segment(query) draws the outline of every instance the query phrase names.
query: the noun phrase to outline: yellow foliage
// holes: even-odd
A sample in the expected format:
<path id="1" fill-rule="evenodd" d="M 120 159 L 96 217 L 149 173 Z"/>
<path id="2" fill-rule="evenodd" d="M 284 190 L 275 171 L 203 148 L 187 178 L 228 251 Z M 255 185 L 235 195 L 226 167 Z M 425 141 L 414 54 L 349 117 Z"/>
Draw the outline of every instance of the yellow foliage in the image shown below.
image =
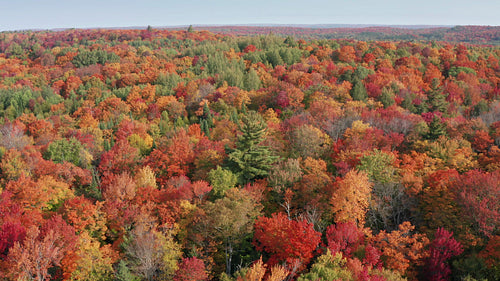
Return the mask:
<path id="1" fill-rule="evenodd" d="M 346 130 L 344 134 L 344 138 L 349 139 L 355 139 L 361 137 L 366 131 L 371 126 L 367 123 L 365 123 L 361 120 L 357 120 L 352 123 L 351 128 L 346 129 Z"/>
<path id="2" fill-rule="evenodd" d="M 151 148 L 153 144 L 153 138 L 148 134 L 146 134 L 142 137 L 137 134 L 131 134 L 127 139 L 132 147 L 134 147 L 140 150 L 141 154 L 146 154 Z"/>
<path id="3" fill-rule="evenodd" d="M 107 245 L 100 247 L 100 243 L 90 236 L 84 231 L 79 238 L 77 249 L 75 253 L 77 259 L 72 261 L 66 258 L 61 262 L 67 271 L 69 269 L 74 269 L 71 273 L 69 280 L 77 280 L 96 281 L 111 277 L 113 273 L 113 263 L 118 259 L 118 253 L 113 250 L 110 245 Z"/>
<path id="4" fill-rule="evenodd" d="M 332 208 L 332 212 L 335 213 L 335 223 L 353 221 L 357 222 L 359 226 L 363 226 L 365 221 L 365 215 L 368 209 L 372 185 L 366 173 L 361 171 L 350 170 L 343 179 L 335 183 L 335 189 L 332 197 L 330 201 Z"/>
<path id="5" fill-rule="evenodd" d="M 416 146 L 422 150 L 427 151 L 428 156 L 435 159 L 436 168 L 441 169 L 455 169 L 459 172 L 464 172 L 476 168 L 478 165 L 476 158 L 476 154 L 472 149 L 470 142 L 463 139 L 449 139 L 443 136 L 441 136 L 438 140 L 431 142 L 425 141 L 417 142 Z"/>
<path id="6" fill-rule="evenodd" d="M 45 202 L 40 202 L 42 209 L 47 209 L 51 210 L 56 208 L 66 200 L 70 198 L 74 197 L 74 194 L 67 183 L 58 181 L 51 176 L 42 176 L 37 182 L 38 189 L 40 187 L 40 192 L 46 194 L 48 200 Z"/>
<path id="7" fill-rule="evenodd" d="M 134 179 L 136 183 L 137 187 L 145 187 L 150 186 L 154 188 L 157 188 L 156 178 L 154 173 L 152 169 L 148 166 L 144 166 L 137 172 Z"/>

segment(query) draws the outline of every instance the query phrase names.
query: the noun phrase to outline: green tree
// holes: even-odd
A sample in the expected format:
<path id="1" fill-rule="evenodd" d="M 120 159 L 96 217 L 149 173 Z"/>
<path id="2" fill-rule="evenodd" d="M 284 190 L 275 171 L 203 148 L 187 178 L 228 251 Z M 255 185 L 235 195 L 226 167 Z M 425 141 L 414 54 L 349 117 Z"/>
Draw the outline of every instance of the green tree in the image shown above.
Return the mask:
<path id="1" fill-rule="evenodd" d="M 434 117 L 430 124 L 429 125 L 429 131 L 427 135 L 427 138 L 432 140 L 436 140 L 437 139 L 441 136 L 445 136 L 446 134 L 446 125 L 442 122 L 440 118 L 436 116 L 434 116 Z"/>
<path id="2" fill-rule="evenodd" d="M 250 69 L 246 74 L 244 77 L 244 89 L 249 91 L 252 90 L 258 90 L 261 86 L 261 82 L 259 77 L 256 71 L 252 68 L 250 68 Z"/>
<path id="3" fill-rule="evenodd" d="M 45 157 L 57 163 L 70 162 L 77 166 L 83 167 L 87 167 L 90 163 L 92 156 L 88 153 L 80 142 L 74 138 L 68 139 L 61 139 L 50 143 L 45 154 Z"/>
<path id="4" fill-rule="evenodd" d="M 224 249 L 224 253 L 226 268 L 226 273 L 230 275 L 232 270 L 233 255 L 236 254 L 238 259 L 244 258 L 239 255 L 244 249 L 241 248 L 245 239 L 249 237 L 253 231 L 253 224 L 256 218 L 260 215 L 261 205 L 256 203 L 253 197 L 243 189 L 231 188 L 224 197 L 213 202 L 208 202 L 205 207 L 207 218 L 205 222 L 208 226 L 210 236 L 215 239 L 222 242 L 222 246 Z"/>
<path id="5" fill-rule="evenodd" d="M 212 192 L 215 197 L 219 198 L 223 197 L 226 191 L 236 186 L 238 180 L 237 176 L 230 171 L 218 166 L 217 169 L 211 170 L 208 174 L 208 179 L 212 187 L 213 187 Z"/>
<path id="6" fill-rule="evenodd" d="M 346 266 L 346 260 L 342 256 L 342 254 L 338 253 L 333 256 L 329 249 L 328 249 L 326 253 L 319 257 L 317 261 L 312 266 L 310 271 L 306 274 L 301 275 L 297 280 L 300 281 L 311 281 L 322 280 L 326 281 L 343 280 L 355 280 L 351 273 Z"/>
<path id="7" fill-rule="evenodd" d="M 361 80 L 357 79 L 355 79 L 353 83 L 353 87 L 351 91 L 351 95 L 354 101 L 365 101 L 368 97 L 366 89 L 364 85 Z"/>
<path id="8" fill-rule="evenodd" d="M 433 79 L 432 87 L 431 92 L 427 93 L 428 101 L 427 99 L 428 107 L 430 112 L 440 112 L 446 114 L 449 104 L 446 100 L 447 94 L 443 93 L 443 89 L 436 83 L 439 83 L 437 79 Z"/>
<path id="9" fill-rule="evenodd" d="M 393 165 L 395 158 L 394 154 L 387 153 L 376 149 L 371 153 L 360 158 L 360 164 L 357 168 L 361 171 L 365 171 L 369 177 L 372 182 L 386 183 L 391 182 L 395 182 L 397 179 L 397 175 L 398 171 Z"/>
<path id="10" fill-rule="evenodd" d="M 247 183 L 255 179 L 265 177 L 278 157 L 272 155 L 270 149 L 266 146 L 261 145 L 267 130 L 267 124 L 260 114 L 254 111 L 250 111 L 241 118 L 242 123 L 239 128 L 242 134 L 239 138 L 235 149 L 229 155 L 229 161 L 232 169 L 237 175 L 241 184 Z"/>

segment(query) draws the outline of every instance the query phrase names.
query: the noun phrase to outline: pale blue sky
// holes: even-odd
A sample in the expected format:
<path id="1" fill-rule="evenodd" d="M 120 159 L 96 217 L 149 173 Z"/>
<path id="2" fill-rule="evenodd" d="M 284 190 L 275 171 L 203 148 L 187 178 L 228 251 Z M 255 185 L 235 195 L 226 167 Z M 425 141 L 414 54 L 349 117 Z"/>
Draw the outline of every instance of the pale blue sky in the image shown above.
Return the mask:
<path id="1" fill-rule="evenodd" d="M 402 25 L 500 25 L 500 0 L 425 0 L 415 1 L 393 0 L 249 0 L 242 1 L 238 0 L 145 0 L 139 1 L 121 0 L 0 0 L 0 30 L 103 27 L 158 26 L 228 24 L 257 24 L 261 23 L 278 24 L 377 24 Z"/>

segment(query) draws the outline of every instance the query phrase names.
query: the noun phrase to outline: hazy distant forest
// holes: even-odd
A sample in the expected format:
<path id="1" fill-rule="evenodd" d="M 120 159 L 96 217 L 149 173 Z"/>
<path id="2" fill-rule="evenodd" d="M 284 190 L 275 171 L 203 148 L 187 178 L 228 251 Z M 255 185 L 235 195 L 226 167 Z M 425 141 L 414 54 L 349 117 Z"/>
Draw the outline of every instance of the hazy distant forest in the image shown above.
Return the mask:
<path id="1" fill-rule="evenodd" d="M 119 281 L 160 280 L 189 281 L 216 280 L 228 281 L 435 280 L 500 280 L 500 27 L 462 27 L 403 31 L 389 28 L 345 29 L 344 33 L 281 27 L 275 33 L 259 34 L 259 27 L 234 27 L 216 31 L 154 29 L 137 30 L 85 30 L 0 32 L 0 280 L 114 280 Z"/>

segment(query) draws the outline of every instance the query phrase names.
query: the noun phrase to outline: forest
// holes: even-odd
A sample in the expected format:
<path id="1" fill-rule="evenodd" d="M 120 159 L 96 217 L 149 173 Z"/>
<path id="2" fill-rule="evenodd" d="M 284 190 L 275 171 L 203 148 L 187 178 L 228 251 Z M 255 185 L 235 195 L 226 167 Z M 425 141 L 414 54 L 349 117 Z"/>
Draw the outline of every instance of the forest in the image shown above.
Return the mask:
<path id="1" fill-rule="evenodd" d="M 500 26 L 454 26 L 452 27 L 428 26 L 360 26 L 354 25 L 350 27 L 332 27 L 328 25 L 296 26 L 256 26 L 207 26 L 195 27 L 208 30 L 212 32 L 223 32 L 238 35 L 263 35 L 271 33 L 282 36 L 293 36 L 300 39 L 351 39 L 369 41 L 392 40 L 390 41 L 413 40 L 426 40 L 445 41 L 453 43 L 466 43 L 481 44 L 500 45 Z"/>
<path id="2" fill-rule="evenodd" d="M 500 46 L 443 41 L 401 40 L 307 39 L 289 35 L 217 33 L 195 29 L 170 30 L 150 28 L 139 30 L 73 29 L 61 31 L 0 32 L 0 280 L 112 280 L 121 281 L 158 280 L 191 281 L 214 280 L 230 281 L 431 280 L 500 280 Z M 485 28 L 490 38 L 499 38 L 499 30 Z"/>

